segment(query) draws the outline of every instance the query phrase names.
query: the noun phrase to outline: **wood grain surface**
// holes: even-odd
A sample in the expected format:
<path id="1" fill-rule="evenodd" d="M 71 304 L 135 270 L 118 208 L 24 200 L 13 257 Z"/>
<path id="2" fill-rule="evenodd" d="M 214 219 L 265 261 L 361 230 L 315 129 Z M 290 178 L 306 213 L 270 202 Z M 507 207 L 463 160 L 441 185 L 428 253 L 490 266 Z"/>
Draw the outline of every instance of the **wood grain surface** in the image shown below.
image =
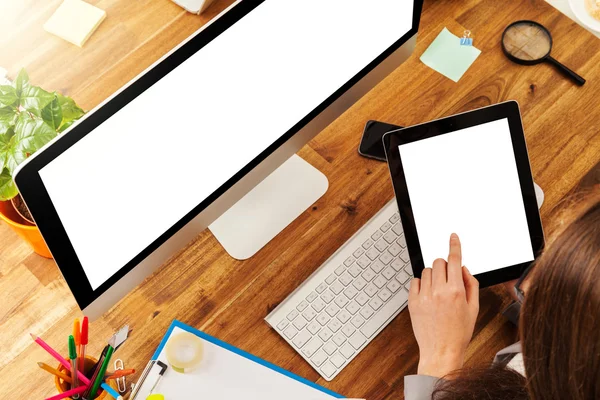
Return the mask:
<path id="1" fill-rule="evenodd" d="M 600 160 L 600 40 L 541 0 L 513 1 L 481 0 L 426 0 L 416 50 L 412 57 L 301 150 L 299 154 L 326 174 L 331 185 L 327 193 L 254 257 L 242 263 L 229 257 L 209 232 L 204 233 L 91 326 L 88 353 L 97 356 L 112 333 L 126 323 L 133 329 L 129 340 L 117 353 L 127 368 L 143 369 L 171 321 L 175 318 L 347 396 L 373 400 L 403 398 L 403 375 L 415 373 L 419 354 L 406 310 L 399 315 L 331 384 L 326 382 L 264 322 L 263 318 L 387 202 L 393 195 L 386 164 L 360 157 L 356 152 L 364 124 L 369 118 L 405 126 L 510 99 L 519 101 L 535 180 L 545 190 L 546 200 L 541 212 L 545 224 L 552 221 L 555 208 Z M 204 16 L 189 15 L 168 0 L 89 0 L 108 12 L 107 18 L 82 50 L 44 32 L 42 26 L 61 0 L 0 0 L 0 63 L 13 78 L 21 67 L 26 67 L 34 84 L 73 96 L 85 110 L 94 107 L 230 4 L 231 0 L 219 0 Z M 39 361 L 55 364 L 45 352 L 31 342 L 28 332 L 36 333 L 64 353 L 73 319 L 82 315 L 54 263 L 36 255 L 4 224 L 0 224 L 0 398 L 45 398 L 55 393 L 51 378 L 35 365 Z M 520 66 L 507 61 L 500 48 L 500 35 L 508 24 L 519 19 L 533 19 L 548 27 L 554 38 L 553 56 L 589 80 L 584 87 L 577 87 L 548 65 Z M 457 35 L 469 28 L 482 54 L 457 84 L 423 65 L 418 58 L 444 26 Z M 499 313 L 509 299 L 499 286 L 481 292 L 481 309 L 474 337 L 468 352 L 468 364 L 489 361 L 498 350 L 516 340 L 516 331 Z M 169 114 L 160 117 L 168 124 Z"/>

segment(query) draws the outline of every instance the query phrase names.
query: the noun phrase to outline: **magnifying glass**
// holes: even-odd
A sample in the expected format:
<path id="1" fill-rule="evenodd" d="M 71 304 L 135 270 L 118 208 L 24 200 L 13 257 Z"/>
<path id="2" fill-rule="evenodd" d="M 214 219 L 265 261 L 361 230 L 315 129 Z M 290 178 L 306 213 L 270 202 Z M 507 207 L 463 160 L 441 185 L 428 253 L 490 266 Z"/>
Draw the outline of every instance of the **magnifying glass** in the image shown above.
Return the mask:
<path id="1" fill-rule="evenodd" d="M 505 54 L 510 60 L 516 63 L 524 65 L 534 65 L 543 62 L 548 62 L 556 67 L 567 76 L 580 86 L 584 84 L 586 80 L 570 69 L 552 57 L 550 55 L 553 42 L 550 32 L 543 26 L 537 22 L 524 20 L 511 23 L 505 30 L 502 36 L 502 47 Z"/>

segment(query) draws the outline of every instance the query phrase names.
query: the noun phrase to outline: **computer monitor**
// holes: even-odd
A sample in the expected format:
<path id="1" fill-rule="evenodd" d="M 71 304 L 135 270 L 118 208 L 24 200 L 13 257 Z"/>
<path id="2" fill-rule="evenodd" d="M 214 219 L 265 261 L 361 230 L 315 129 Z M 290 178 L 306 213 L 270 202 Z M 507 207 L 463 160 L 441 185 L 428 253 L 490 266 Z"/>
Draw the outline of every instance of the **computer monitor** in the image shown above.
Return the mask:
<path id="1" fill-rule="evenodd" d="M 92 318 L 97 318 L 260 183 L 345 110 L 404 61 L 414 50 L 422 1 L 396 0 L 349 1 L 345 0 L 239 1 L 84 117 L 81 121 L 22 164 L 14 179 L 80 308 Z"/>

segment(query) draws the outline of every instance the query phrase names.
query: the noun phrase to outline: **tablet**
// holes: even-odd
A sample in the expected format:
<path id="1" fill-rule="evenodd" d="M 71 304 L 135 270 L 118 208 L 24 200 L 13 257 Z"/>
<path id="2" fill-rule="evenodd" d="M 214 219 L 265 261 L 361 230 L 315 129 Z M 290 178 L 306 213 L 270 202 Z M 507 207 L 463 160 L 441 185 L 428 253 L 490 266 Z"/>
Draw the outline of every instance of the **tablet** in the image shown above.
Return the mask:
<path id="1" fill-rule="evenodd" d="M 431 266 L 436 258 L 447 259 L 450 233 L 457 233 L 461 241 L 463 263 L 484 287 L 518 278 L 523 270 L 534 260 L 544 245 L 544 238 L 518 105 L 514 100 L 414 126 L 389 132 L 383 139 L 410 258 L 415 276 L 420 278 L 423 269 Z"/>

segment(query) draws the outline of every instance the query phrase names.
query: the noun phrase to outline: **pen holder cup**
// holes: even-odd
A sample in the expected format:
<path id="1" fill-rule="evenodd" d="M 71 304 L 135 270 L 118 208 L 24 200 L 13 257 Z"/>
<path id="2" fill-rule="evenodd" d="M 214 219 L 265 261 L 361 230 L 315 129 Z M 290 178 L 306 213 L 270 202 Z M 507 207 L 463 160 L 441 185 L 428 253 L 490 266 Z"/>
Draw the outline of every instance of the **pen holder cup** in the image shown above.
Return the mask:
<path id="1" fill-rule="evenodd" d="M 63 381 L 60 377 L 55 377 L 55 385 L 59 393 L 62 393 L 70 389 L 70 383 Z M 84 374 L 91 370 L 98 360 L 92 357 L 86 356 L 84 362 Z M 100 388 L 94 400 L 109 400 L 111 396 L 107 396 L 106 392 Z M 70 376 L 70 370 L 66 368 L 61 364 L 56 368 L 60 371 Z M 106 382 L 113 388 L 117 391 L 117 388 L 114 380 L 110 380 Z M 67 400 L 71 400 L 70 396 L 69 398 L 64 399 Z"/>

